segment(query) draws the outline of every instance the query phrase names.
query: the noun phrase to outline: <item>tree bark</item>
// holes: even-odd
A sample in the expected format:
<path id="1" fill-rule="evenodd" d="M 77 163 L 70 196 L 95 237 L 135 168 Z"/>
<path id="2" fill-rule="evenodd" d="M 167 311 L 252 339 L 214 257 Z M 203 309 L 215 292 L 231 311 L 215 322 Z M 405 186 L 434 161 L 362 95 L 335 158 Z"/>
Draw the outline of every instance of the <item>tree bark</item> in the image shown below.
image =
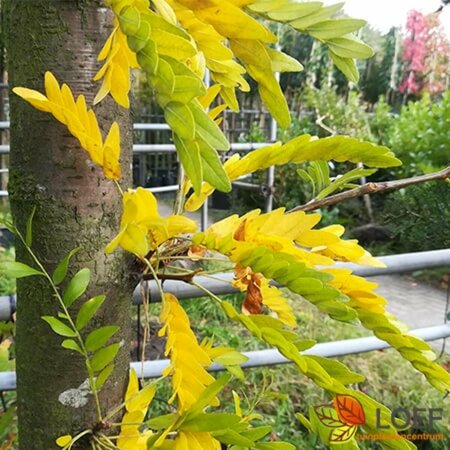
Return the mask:
<path id="1" fill-rule="evenodd" d="M 121 207 L 121 198 L 114 184 L 103 177 L 102 170 L 91 163 L 87 154 L 65 128 L 48 114 L 35 110 L 12 93 L 11 98 L 11 160 L 9 189 L 11 206 L 16 225 L 23 232 L 33 207 L 36 211 L 33 227 L 33 249 L 50 273 L 70 250 L 81 247 L 70 268 L 71 276 L 82 267 L 91 268 L 92 276 L 88 291 L 75 305 L 95 295 L 106 294 L 107 298 L 95 320 L 94 326 L 119 325 L 121 329 L 112 341 L 124 343 L 118 355 L 114 372 L 99 394 L 104 412 L 121 403 L 126 385 L 129 365 L 129 341 L 131 296 L 134 285 L 130 277 L 132 260 L 120 251 L 107 257 L 102 249 L 118 230 Z M 95 425 L 97 419 L 92 395 L 86 405 L 75 407 L 62 404 L 59 397 L 62 393 L 79 387 L 87 378 L 83 359 L 73 352 L 61 348 L 61 337 L 54 334 L 40 316 L 56 314 L 59 308 L 47 283 L 36 277 L 18 281 L 17 342 L 17 384 L 20 450 L 56 450 L 55 438 L 67 434 L 74 435 Z M 51 70 L 60 82 L 68 83 L 75 95 L 84 94 L 89 106 L 99 86 L 91 80 L 99 68 L 96 58 L 112 27 L 112 16 L 99 0 L 6 0 L 6 12 L 10 87 L 22 86 L 43 91 L 44 71 Z M 121 125 L 123 185 L 128 186 L 131 180 L 132 132 L 129 112 L 119 107 L 108 96 L 95 110 L 104 134 L 114 119 Z M 17 244 L 17 260 L 31 262 L 24 248 Z M 85 441 L 77 448 L 89 449 L 93 448 Z"/>

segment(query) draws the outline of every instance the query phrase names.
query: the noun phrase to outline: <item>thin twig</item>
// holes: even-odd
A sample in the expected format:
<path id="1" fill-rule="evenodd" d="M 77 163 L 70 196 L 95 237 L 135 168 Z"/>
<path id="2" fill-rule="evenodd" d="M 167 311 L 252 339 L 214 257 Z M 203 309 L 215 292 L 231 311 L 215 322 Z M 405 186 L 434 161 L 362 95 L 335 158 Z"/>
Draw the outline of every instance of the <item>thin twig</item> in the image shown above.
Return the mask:
<path id="1" fill-rule="evenodd" d="M 333 136 L 335 136 L 339 133 L 337 131 L 326 125 L 323 121 L 323 120 L 327 118 L 328 114 L 320 117 L 318 109 L 316 109 L 317 117 L 316 121 L 315 122 L 319 127 L 323 129 L 329 133 Z"/>
<path id="2" fill-rule="evenodd" d="M 190 283 L 193 278 L 203 270 L 201 269 L 186 273 L 182 274 L 178 274 L 158 273 L 156 275 L 158 280 L 163 281 L 169 280 L 182 281 L 187 282 L 185 283 Z M 145 274 L 141 276 L 143 280 L 154 280 L 154 278 L 153 274 Z"/>
<path id="3" fill-rule="evenodd" d="M 365 195 L 369 195 L 377 193 L 400 189 L 406 187 L 430 181 L 447 179 L 450 175 L 450 166 L 445 169 L 434 173 L 416 177 L 399 180 L 374 183 L 368 183 L 358 188 L 343 192 L 327 198 L 310 202 L 304 205 L 298 206 L 289 211 L 289 213 L 300 211 L 310 212 L 322 208 L 332 206 L 350 199 L 357 198 Z"/>

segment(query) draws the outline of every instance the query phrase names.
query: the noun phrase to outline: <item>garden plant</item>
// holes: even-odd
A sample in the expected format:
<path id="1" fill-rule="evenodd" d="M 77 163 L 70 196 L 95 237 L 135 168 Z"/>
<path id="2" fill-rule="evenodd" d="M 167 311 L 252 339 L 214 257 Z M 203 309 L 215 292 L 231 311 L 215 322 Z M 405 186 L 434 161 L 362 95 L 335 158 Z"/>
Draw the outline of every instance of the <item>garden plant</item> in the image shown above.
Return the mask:
<path id="1" fill-rule="evenodd" d="M 298 448 L 295 443 L 271 440 L 271 429 L 262 416 L 242 410 L 242 399 L 234 392 L 235 413 L 221 411 L 220 397 L 233 376 L 246 381 L 240 365 L 247 360 L 236 348 L 214 345 L 214 336 L 199 342 L 181 303 L 164 285 L 172 280 L 199 288 L 213 305 L 263 343 L 275 348 L 295 365 L 299 375 L 325 391 L 330 401 L 325 406 L 310 405 L 308 417 L 297 413 L 298 422 L 331 448 L 358 449 L 358 434 L 379 434 L 380 421 L 388 438 L 378 442 L 382 449 L 415 449 L 392 423 L 391 410 L 357 388 L 364 377 L 335 360 L 301 353 L 315 345 L 314 336 L 304 336 L 281 286 L 299 295 L 335 321 L 361 325 L 394 348 L 443 395 L 450 387 L 450 375 L 437 362 L 429 345 L 410 334 L 385 310 L 386 300 L 375 292 L 377 285 L 334 265 L 338 261 L 374 266 L 382 264 L 355 241 L 343 239 L 344 228 L 338 224 L 320 228 L 321 214 L 281 208 L 265 214 L 258 210 L 225 218 L 201 232 L 185 212 L 198 210 L 215 190 L 230 192 L 234 180 L 272 166 L 310 162 L 315 171 L 301 173 L 306 178 L 328 171 L 327 161 L 357 165 L 333 185 L 330 180 L 322 186 L 318 201 L 352 187 L 353 180 L 402 163 L 387 147 L 346 136 L 320 138 L 304 135 L 224 160 L 220 157 L 231 147 L 219 126 L 224 109 L 239 110 L 237 91 L 249 91 L 248 75 L 256 82 L 261 100 L 282 128 L 290 127 L 290 113 L 275 73 L 303 71 L 301 63 L 276 48 L 277 38 L 269 24 L 285 24 L 325 45 L 334 64 L 352 82 L 358 82 L 356 59 L 372 57 L 373 51 L 354 34 L 366 24 L 362 20 L 335 17 L 342 9 L 341 3 L 327 7 L 320 2 L 296 2 L 289 0 L 119 0 L 7 2 L 12 93 L 11 178 L 9 189 L 14 223 L 4 219 L 4 224 L 16 237 L 17 261 L 2 263 L 2 272 L 18 280 L 17 353 L 19 445 L 22 450 L 79 449 L 234 449 L 285 450 Z M 131 135 L 129 109 L 130 71 L 143 71 L 170 128 L 182 168 L 173 216 L 161 217 L 155 196 L 145 188 L 130 189 Z M 137 373 L 129 370 L 130 307 L 132 293 L 138 282 L 155 282 L 162 301 L 160 335 L 166 337 L 165 352 L 171 363 L 158 380 L 140 384 Z M 245 294 L 240 308 L 214 294 L 196 280 L 199 275 L 214 277 L 202 262 L 233 263 L 234 286 Z M 170 414 L 156 415 L 151 406 L 159 387 L 167 378 L 171 380 Z M 26 39 L 16 34 L 30 22 L 43 20 Z M 223 365 L 228 373 L 215 376 L 207 371 L 213 362 Z M 146 310 L 151 299 L 143 288 L 141 300 Z M 97 63 L 89 51 L 101 47 Z M 41 42 L 51 34 L 55 36 L 45 49 Z M 27 63 L 30 50 L 34 57 L 32 65 Z M 203 82 L 208 71 L 212 85 Z"/>

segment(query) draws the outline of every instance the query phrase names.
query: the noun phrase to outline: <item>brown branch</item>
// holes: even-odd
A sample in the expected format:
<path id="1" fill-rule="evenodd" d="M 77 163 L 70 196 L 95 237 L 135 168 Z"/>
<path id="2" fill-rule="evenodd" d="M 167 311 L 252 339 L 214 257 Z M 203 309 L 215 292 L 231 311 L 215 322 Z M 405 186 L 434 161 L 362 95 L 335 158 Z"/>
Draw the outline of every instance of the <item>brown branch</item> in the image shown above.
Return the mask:
<path id="1" fill-rule="evenodd" d="M 347 200 L 377 193 L 404 188 L 405 187 L 430 181 L 447 179 L 450 175 L 450 166 L 441 171 L 422 176 L 392 181 L 373 183 L 368 183 L 358 188 L 343 192 L 324 199 L 312 201 L 310 203 L 296 207 L 289 211 L 289 213 L 299 211 L 303 211 L 307 212 L 316 210 L 325 207 L 332 206 Z"/>
<path id="2" fill-rule="evenodd" d="M 182 282 L 190 283 L 193 279 L 198 273 L 202 272 L 201 268 L 200 270 L 196 270 L 188 273 L 180 274 L 159 273 L 157 274 L 157 278 L 162 281 L 172 280 L 177 281 L 184 281 Z M 146 274 L 142 275 L 141 279 L 144 280 L 152 280 L 154 279 L 153 275 L 149 273 L 150 274 Z"/>

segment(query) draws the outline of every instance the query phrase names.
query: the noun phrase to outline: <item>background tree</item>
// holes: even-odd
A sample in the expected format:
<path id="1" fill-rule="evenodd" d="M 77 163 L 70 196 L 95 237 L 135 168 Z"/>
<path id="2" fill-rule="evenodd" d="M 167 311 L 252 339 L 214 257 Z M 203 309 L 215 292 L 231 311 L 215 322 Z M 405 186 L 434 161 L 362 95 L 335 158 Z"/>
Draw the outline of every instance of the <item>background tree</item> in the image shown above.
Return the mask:
<path id="1" fill-rule="evenodd" d="M 121 198 L 114 185 L 105 181 L 102 171 L 92 164 L 75 139 L 50 116 L 36 111 L 16 96 L 11 96 L 11 160 L 9 189 L 12 212 L 18 228 L 24 232 L 26 221 L 35 207 L 33 250 L 50 271 L 72 248 L 81 247 L 71 266 L 72 275 L 81 267 L 90 267 L 91 282 L 87 293 L 92 296 L 102 293 L 107 294 L 107 301 L 96 321 L 96 327 L 106 324 L 120 325 L 120 331 L 114 338 L 118 341 L 129 342 L 131 296 L 133 285 L 130 278 L 130 260 L 122 253 L 106 256 L 103 250 L 110 236 L 118 229 L 118 218 L 116 212 L 121 206 Z M 20 449 L 48 450 L 56 448 L 55 438 L 68 432 L 92 426 L 95 419 L 95 408 L 92 398 L 78 388 L 87 379 L 82 357 L 61 348 L 61 341 L 41 318 L 45 314 L 56 313 L 56 304 L 48 284 L 34 277 L 18 282 L 17 348 L 18 410 L 20 429 Z M 68 83 L 76 94 L 85 93 L 87 102 L 91 105 L 97 88 L 92 80 L 99 67 L 96 57 L 109 34 L 112 23 L 111 16 L 99 0 L 13 0 L 4 2 L 7 31 L 7 46 L 11 87 L 21 85 L 42 89 L 44 71 L 51 70 L 60 79 Z M 118 107 L 111 99 L 107 99 L 95 108 L 103 129 L 109 128 L 113 118 L 121 123 L 124 185 L 130 183 L 131 129 L 128 111 Z M 123 396 L 129 364 L 129 349 L 125 344 L 119 353 L 114 373 L 100 394 L 102 403 L 110 406 L 119 404 Z M 29 257 L 17 241 L 17 255 L 20 260 L 29 261 Z"/>
<path id="2" fill-rule="evenodd" d="M 406 98 L 411 95 L 418 95 L 427 92 L 431 94 L 440 93 L 446 89 L 446 77 L 448 68 L 450 48 L 443 29 L 439 21 L 439 14 L 433 14 L 425 15 L 418 11 L 412 10 L 409 14 L 406 29 L 406 35 L 403 42 L 403 59 L 406 66 L 405 75 L 403 82 L 400 87 L 400 92 L 405 93 Z"/>

